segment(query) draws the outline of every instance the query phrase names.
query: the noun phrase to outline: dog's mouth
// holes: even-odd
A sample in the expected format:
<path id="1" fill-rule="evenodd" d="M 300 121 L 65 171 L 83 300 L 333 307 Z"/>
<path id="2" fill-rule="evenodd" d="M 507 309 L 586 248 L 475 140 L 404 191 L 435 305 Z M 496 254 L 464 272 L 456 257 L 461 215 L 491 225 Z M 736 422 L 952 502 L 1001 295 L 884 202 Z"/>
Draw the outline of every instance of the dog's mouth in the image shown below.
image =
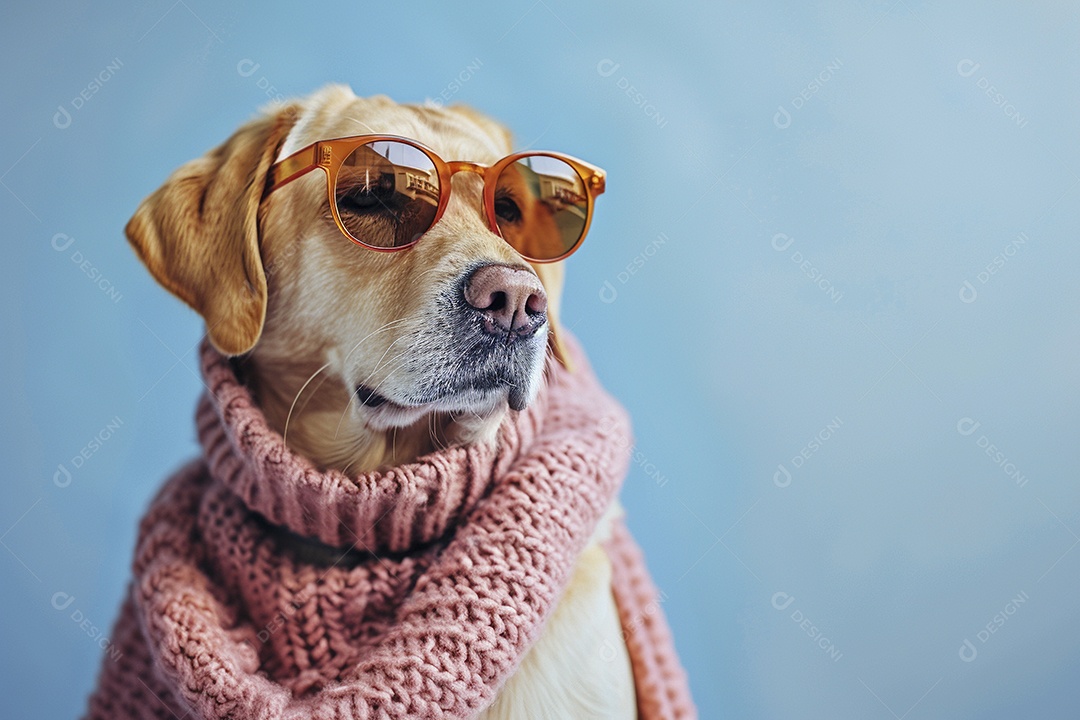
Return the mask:
<path id="1" fill-rule="evenodd" d="M 355 391 L 356 396 L 362 405 L 369 408 L 377 408 L 391 402 L 388 398 L 378 393 L 373 389 L 363 385 L 358 385 Z"/>
<path id="2" fill-rule="evenodd" d="M 523 411 L 529 404 L 530 394 L 524 385 L 500 378 L 476 379 L 458 388 L 448 388 L 407 399 L 393 399 L 366 385 L 357 385 L 354 391 L 356 399 L 360 405 L 368 410 L 366 414 L 374 426 L 406 424 L 429 412 L 467 413 L 479 416 L 491 413 L 503 404 L 516 411 Z"/>

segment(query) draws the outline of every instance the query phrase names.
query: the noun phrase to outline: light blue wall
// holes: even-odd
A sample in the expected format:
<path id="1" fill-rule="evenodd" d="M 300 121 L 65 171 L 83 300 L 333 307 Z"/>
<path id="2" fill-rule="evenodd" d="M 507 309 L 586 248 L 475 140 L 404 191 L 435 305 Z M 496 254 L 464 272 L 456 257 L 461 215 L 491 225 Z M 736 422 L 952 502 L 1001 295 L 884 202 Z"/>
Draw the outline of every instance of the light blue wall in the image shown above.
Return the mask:
<path id="1" fill-rule="evenodd" d="M 4 240 L 0 436 L 9 470 L 2 485 L 0 717 L 71 717 L 81 710 L 102 652 L 71 615 L 107 629 L 124 590 L 137 520 L 163 476 L 196 451 L 191 415 L 201 385 L 193 372 L 200 320 L 153 283 L 121 237 L 135 205 L 176 166 L 212 147 L 271 97 L 304 94 L 330 80 L 411 102 L 450 93 L 504 120 L 522 141 L 584 156 L 609 170 L 610 181 L 588 242 L 570 262 L 565 314 L 604 380 L 635 416 L 639 459 L 623 494 L 633 530 L 644 546 L 704 718 L 1074 718 L 1080 657 L 1080 491 L 1077 462 L 1080 338 L 1080 133 L 1080 22 L 1074 2 L 926 5 L 916 1 L 786 5 L 517 3 L 330 5 L 153 0 L 7 7 L 0 30 L 3 136 L 0 163 Z M 112 436 L 77 469 L 71 459 L 111 422 Z M 76 110 L 71 103 L 101 73 L 110 78 Z M 115 289 L 112 298 L 86 274 L 91 267 Z M 75 598 L 63 612 L 51 606 L 58 591 Z"/>

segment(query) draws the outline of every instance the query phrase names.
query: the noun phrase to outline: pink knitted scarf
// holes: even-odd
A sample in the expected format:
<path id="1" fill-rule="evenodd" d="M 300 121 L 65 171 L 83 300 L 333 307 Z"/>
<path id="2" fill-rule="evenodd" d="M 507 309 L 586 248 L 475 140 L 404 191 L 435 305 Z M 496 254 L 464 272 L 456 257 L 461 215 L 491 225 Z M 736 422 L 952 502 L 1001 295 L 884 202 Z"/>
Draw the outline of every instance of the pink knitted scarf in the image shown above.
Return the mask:
<path id="1" fill-rule="evenodd" d="M 527 411 L 509 414 L 494 444 L 450 447 L 397 467 L 353 476 L 319 468 L 290 451 L 270 427 L 226 359 L 204 344 L 201 364 L 209 392 L 200 401 L 196 419 L 204 456 L 181 469 L 165 485 L 142 522 L 133 566 L 134 580 L 111 638 L 120 657 L 106 660 L 87 716 L 100 719 L 145 718 L 470 718 L 489 704 L 538 636 L 569 579 L 574 563 L 621 484 L 628 464 L 629 426 L 624 411 L 598 384 L 576 344 L 572 342 L 575 373 L 551 366 L 547 386 Z M 613 564 L 613 587 L 634 672 L 641 718 L 693 717 L 688 689 L 642 557 L 620 522 L 606 548 Z"/>

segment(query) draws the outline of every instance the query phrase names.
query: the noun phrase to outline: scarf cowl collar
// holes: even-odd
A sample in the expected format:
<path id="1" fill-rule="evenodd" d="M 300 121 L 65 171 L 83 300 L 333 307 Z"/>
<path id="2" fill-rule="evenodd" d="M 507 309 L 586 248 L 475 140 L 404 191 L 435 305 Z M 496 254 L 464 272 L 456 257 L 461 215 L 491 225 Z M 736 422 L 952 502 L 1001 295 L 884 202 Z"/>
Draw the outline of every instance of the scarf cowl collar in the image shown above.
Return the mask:
<path id="1" fill-rule="evenodd" d="M 525 412 L 508 414 L 493 443 L 451 447 L 395 467 L 350 476 L 336 469 L 320 470 L 306 458 L 291 451 L 277 432 L 271 430 L 248 390 L 237 379 L 230 362 L 207 344 L 202 349 L 202 372 L 209 392 L 202 396 L 197 414 L 198 434 L 211 475 L 252 510 L 274 524 L 334 547 L 354 546 L 375 553 L 400 553 L 441 538 L 464 517 L 483 495 L 520 460 L 528 464 L 528 454 L 543 451 L 532 447 L 543 431 L 551 395 L 555 395 L 555 416 L 541 445 L 561 434 L 564 447 L 605 442 L 601 437 L 572 437 L 585 428 L 590 419 L 582 414 L 583 406 L 560 401 L 571 388 L 586 389 L 599 400 L 593 420 L 605 422 L 606 435 L 623 437 L 629 431 L 622 409 L 593 383 L 571 377 L 555 363 L 548 384 Z"/>

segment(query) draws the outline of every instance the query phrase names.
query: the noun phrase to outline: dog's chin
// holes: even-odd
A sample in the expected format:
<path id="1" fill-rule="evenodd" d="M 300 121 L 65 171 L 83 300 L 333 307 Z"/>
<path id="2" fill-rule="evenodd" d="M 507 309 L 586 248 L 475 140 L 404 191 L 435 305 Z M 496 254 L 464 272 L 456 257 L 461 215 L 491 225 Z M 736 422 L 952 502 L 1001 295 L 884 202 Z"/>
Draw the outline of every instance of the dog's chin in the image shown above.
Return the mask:
<path id="1" fill-rule="evenodd" d="M 485 434 L 497 427 L 509 408 L 519 411 L 526 408 L 532 398 L 530 393 L 515 386 L 486 389 L 472 388 L 451 393 L 422 402 L 399 400 L 390 396 L 381 394 L 366 386 L 358 386 L 355 391 L 357 413 L 361 420 L 372 430 L 383 431 L 414 425 L 426 416 L 436 413 L 443 413 L 470 426 L 485 428 Z"/>

